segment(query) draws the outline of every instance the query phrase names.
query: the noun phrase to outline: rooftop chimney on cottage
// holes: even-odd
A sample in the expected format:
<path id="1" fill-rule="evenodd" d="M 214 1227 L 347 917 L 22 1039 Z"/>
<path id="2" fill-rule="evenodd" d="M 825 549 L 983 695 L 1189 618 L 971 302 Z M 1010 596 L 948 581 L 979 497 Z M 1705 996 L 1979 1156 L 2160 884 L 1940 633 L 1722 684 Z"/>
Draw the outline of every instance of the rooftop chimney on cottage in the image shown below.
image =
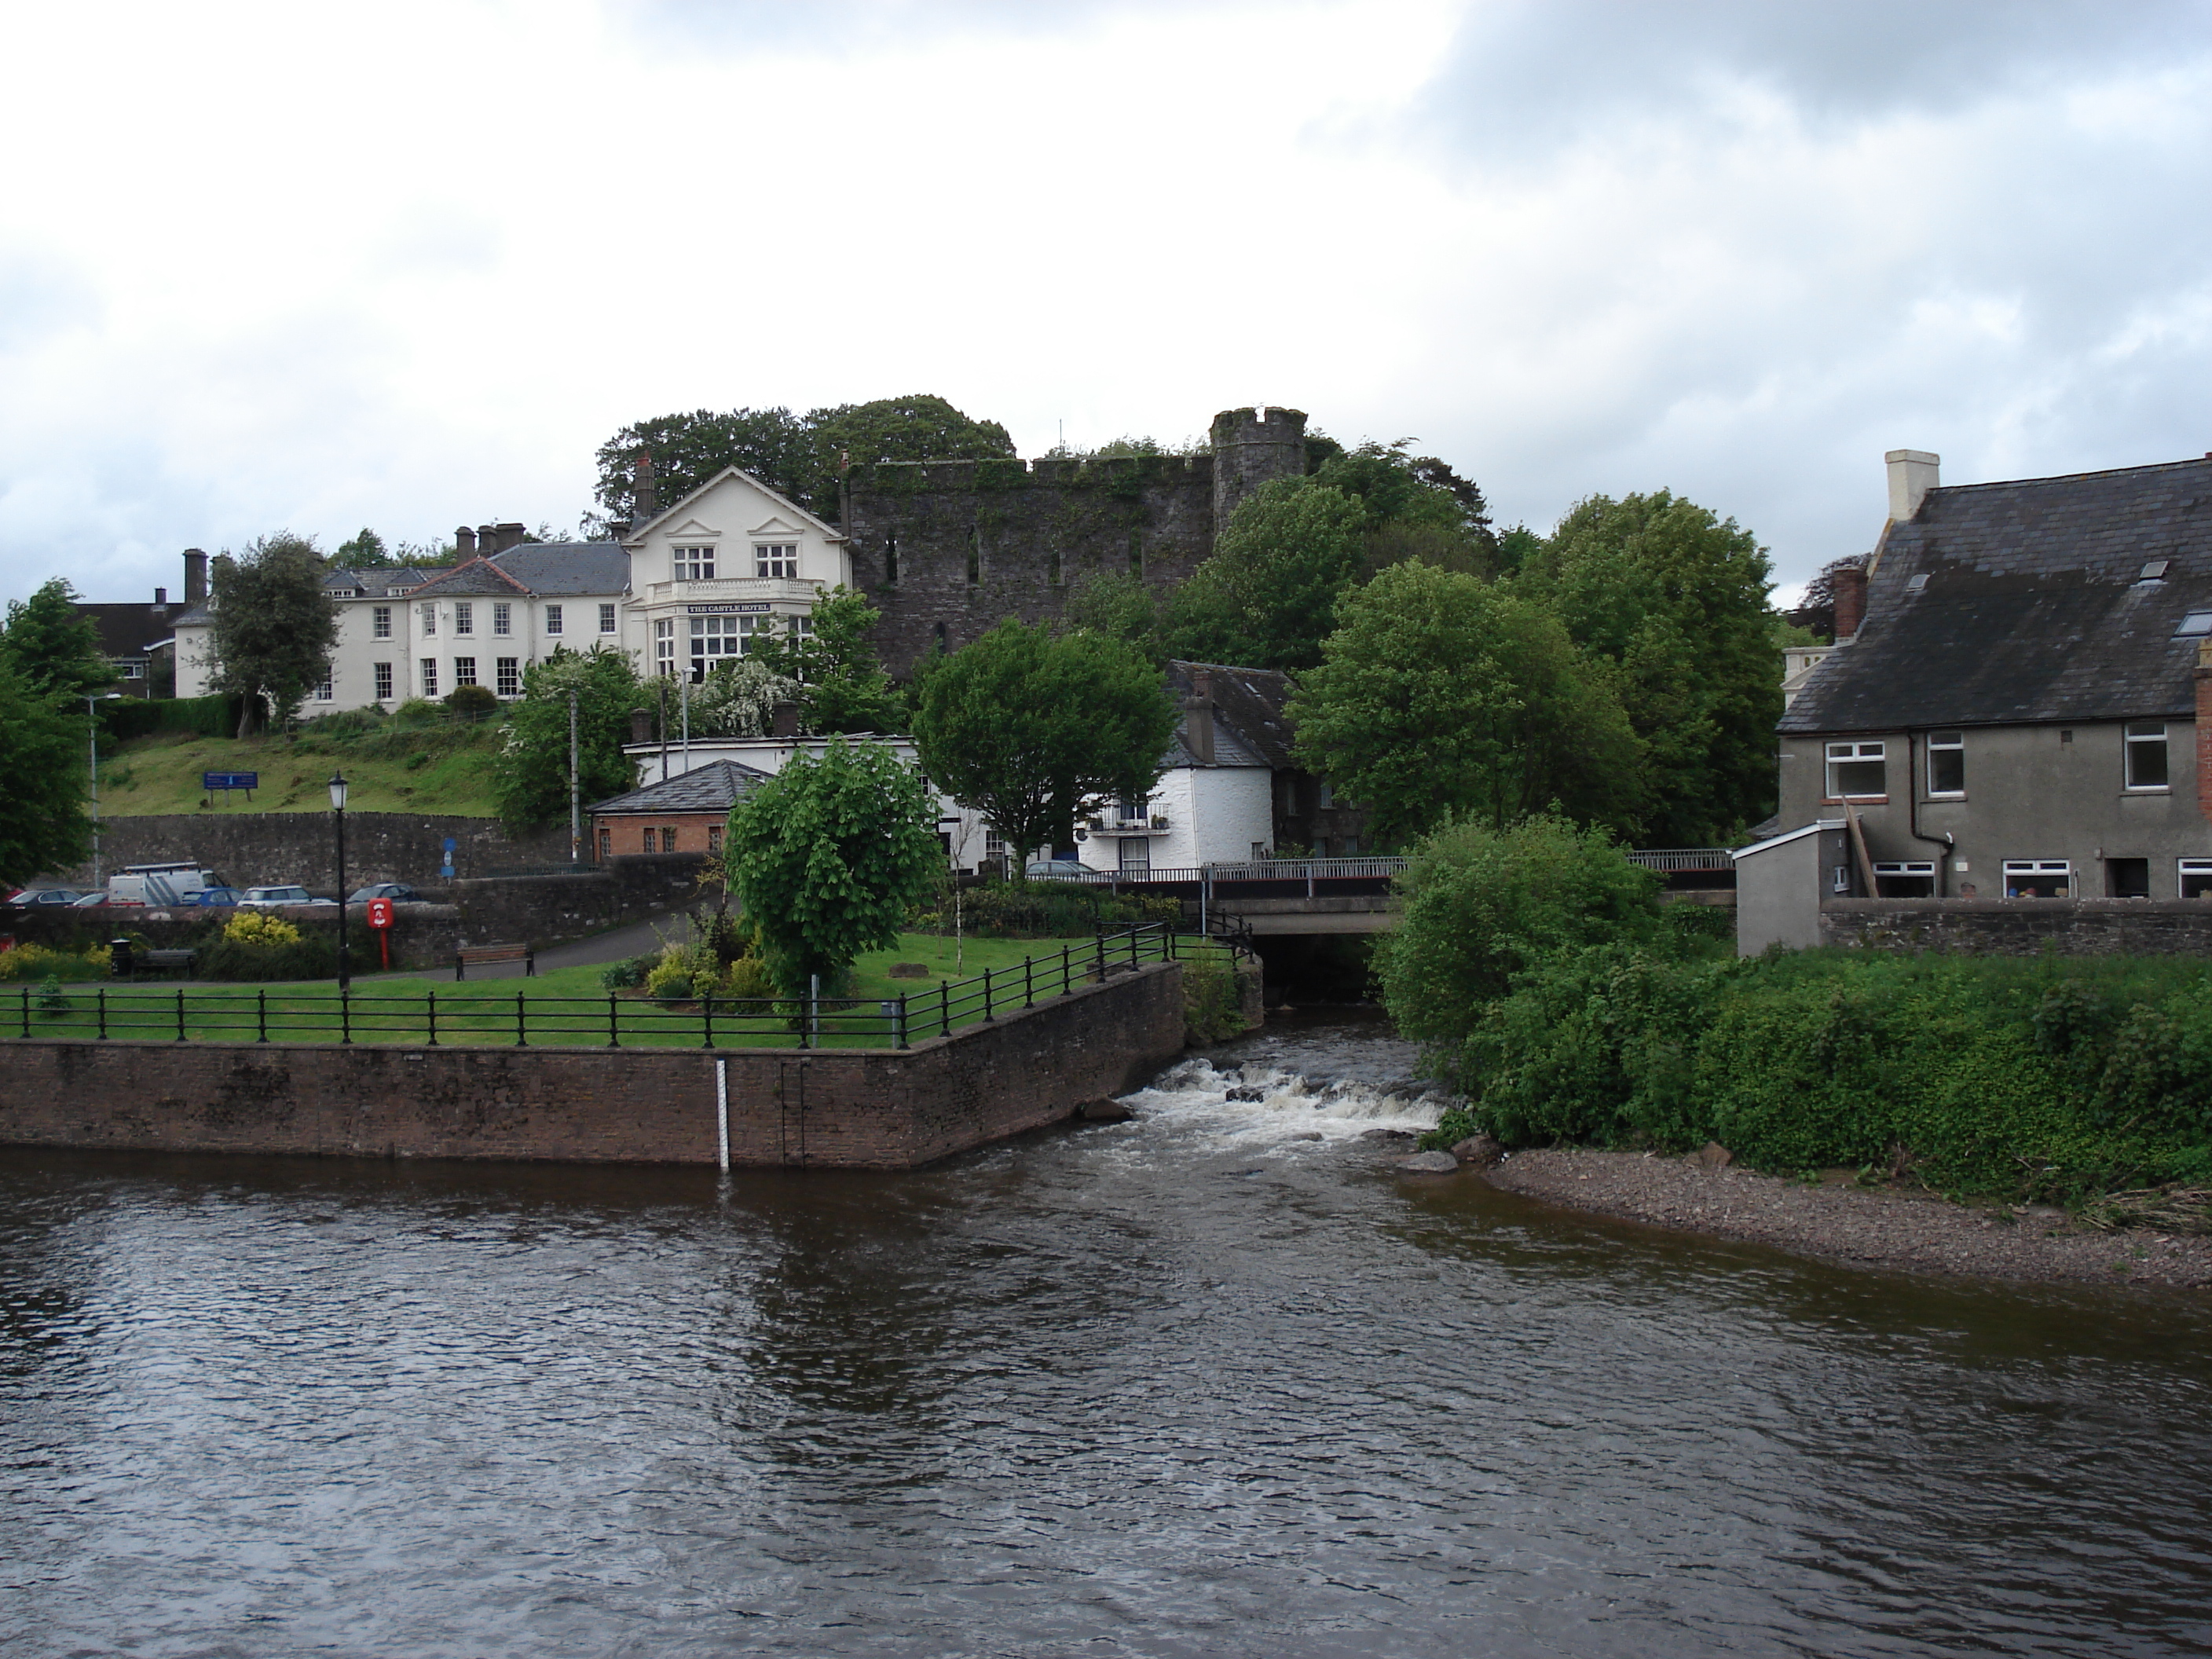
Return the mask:
<path id="1" fill-rule="evenodd" d="M 509 521 L 479 526 L 477 532 L 477 550 L 480 554 L 489 556 L 523 544 L 528 532 L 526 526 L 520 522 Z"/>
<path id="2" fill-rule="evenodd" d="M 1184 739 L 1186 746 L 1200 765 L 1212 765 L 1216 757 L 1214 706 L 1210 668 L 1194 666 L 1190 674 L 1191 691 L 1184 704 Z"/>
<path id="3" fill-rule="evenodd" d="M 775 702 L 772 708 L 770 736 L 776 738 L 794 738 L 799 736 L 799 705 L 795 702 L 787 700 Z"/>
<path id="4" fill-rule="evenodd" d="M 474 529 L 467 526 L 458 526 L 455 532 L 456 551 L 460 559 L 465 560 L 474 557 L 477 552 L 477 534 Z"/>
<path id="5" fill-rule="evenodd" d="M 635 745 L 642 745 L 653 741 L 653 715 L 651 711 L 642 708 L 634 708 L 630 713 L 630 741 Z"/>
<path id="6" fill-rule="evenodd" d="M 188 607 L 204 603 L 208 596 L 208 556 L 203 550 L 189 547 L 183 554 L 185 570 L 185 602 Z"/>
<path id="7" fill-rule="evenodd" d="M 1868 573 L 1863 564 L 1837 568 L 1832 576 L 1834 640 L 1839 643 L 1854 636 L 1859 629 L 1865 614 Z"/>
<path id="8" fill-rule="evenodd" d="M 1926 495 L 1939 485 L 1940 458 L 1936 453 L 1903 449 L 1886 453 L 1888 488 L 1888 518 L 1894 522 L 1907 522 L 1916 516 Z"/>
<path id="9" fill-rule="evenodd" d="M 634 461 L 634 493 L 633 525 L 642 525 L 657 514 L 657 486 L 653 466 L 649 453 L 641 450 Z"/>

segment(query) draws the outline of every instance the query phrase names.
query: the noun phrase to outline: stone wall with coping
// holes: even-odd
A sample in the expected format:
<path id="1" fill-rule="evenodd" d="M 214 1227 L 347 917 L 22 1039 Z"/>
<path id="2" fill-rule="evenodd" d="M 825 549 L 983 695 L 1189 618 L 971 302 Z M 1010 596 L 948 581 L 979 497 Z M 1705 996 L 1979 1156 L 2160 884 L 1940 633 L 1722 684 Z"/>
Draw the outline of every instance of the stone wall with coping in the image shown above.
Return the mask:
<path id="1" fill-rule="evenodd" d="M 726 1075 L 732 1161 L 740 1164 L 889 1169 L 912 1167 L 1069 1117 L 1085 1103 L 1135 1088 L 1182 1049 L 1182 966 L 1154 963 L 908 1050 L 498 1048 L 0 1040 L 0 1144 L 130 1151 L 710 1164 L 716 1159 L 716 1070 Z"/>
<path id="2" fill-rule="evenodd" d="M 2034 956 L 2048 951 L 2063 956 L 2212 954 L 2212 900 L 2070 899 L 2014 900 L 1978 899 L 1832 899 L 1819 908 L 1820 943 L 1860 948 L 1982 955 Z"/>
<path id="3" fill-rule="evenodd" d="M 237 886 L 298 884 L 330 894 L 337 880 L 334 823 L 330 812 L 236 812 L 212 810 L 198 813 L 102 818 L 100 824 L 102 874 L 112 874 L 131 864 L 193 861 L 218 872 Z M 346 815 L 346 874 L 349 890 L 371 882 L 396 881 L 422 887 L 439 881 L 445 838 L 455 840 L 455 872 L 465 878 L 505 866 L 566 861 L 570 849 L 567 824 L 509 834 L 495 819 L 426 814 L 350 811 Z M 90 885 L 89 860 L 58 878 L 70 884 Z"/>

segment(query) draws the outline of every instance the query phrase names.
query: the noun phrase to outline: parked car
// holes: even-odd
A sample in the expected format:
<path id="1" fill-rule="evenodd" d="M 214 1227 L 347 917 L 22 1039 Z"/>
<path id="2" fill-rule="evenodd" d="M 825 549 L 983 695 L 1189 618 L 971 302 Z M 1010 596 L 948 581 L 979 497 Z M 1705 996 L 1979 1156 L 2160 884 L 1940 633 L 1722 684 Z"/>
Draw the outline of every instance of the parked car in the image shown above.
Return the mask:
<path id="1" fill-rule="evenodd" d="M 303 885 L 290 884 L 250 887 L 238 902 L 240 908 L 270 908 L 286 907 L 316 906 L 336 907 L 336 900 L 313 896 Z"/>
<path id="2" fill-rule="evenodd" d="M 1086 866 L 1078 860 L 1031 860 L 1026 866 L 1026 875 L 1030 878 L 1080 880 L 1091 873 Z"/>
<path id="3" fill-rule="evenodd" d="M 240 903 L 244 890 L 225 885 L 212 885 L 201 889 L 193 902 L 201 907 L 235 907 Z"/>
<path id="4" fill-rule="evenodd" d="M 87 908 L 105 907 L 115 902 L 105 888 L 87 892 L 72 902 L 70 908 Z"/>
<path id="5" fill-rule="evenodd" d="M 349 904 L 362 904 L 372 899 L 382 898 L 398 902 L 418 902 L 419 896 L 415 889 L 405 884 L 386 882 L 365 885 L 353 893 L 348 901 Z"/>
<path id="6" fill-rule="evenodd" d="M 190 906 L 196 902 L 196 896 L 206 887 L 221 884 L 219 876 L 191 861 L 127 866 L 110 879 L 108 885 L 112 903 L 140 902 L 151 906 Z"/>
<path id="7" fill-rule="evenodd" d="M 6 899 L 5 903 L 11 906 L 34 907 L 64 907 L 77 904 L 84 896 L 84 890 L 70 887 L 45 887 L 18 890 Z"/>

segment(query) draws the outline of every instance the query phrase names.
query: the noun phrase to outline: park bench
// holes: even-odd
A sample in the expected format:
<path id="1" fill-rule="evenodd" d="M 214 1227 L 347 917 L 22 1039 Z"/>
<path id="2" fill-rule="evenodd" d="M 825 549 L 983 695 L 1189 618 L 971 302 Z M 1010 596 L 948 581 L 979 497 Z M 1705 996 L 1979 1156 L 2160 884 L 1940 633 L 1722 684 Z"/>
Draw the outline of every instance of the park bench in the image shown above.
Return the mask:
<path id="1" fill-rule="evenodd" d="M 534 975 L 534 949 L 524 944 L 492 944 L 484 945 L 459 947 L 455 953 L 456 981 L 465 980 L 467 966 L 520 961 L 525 963 L 526 975 Z"/>
<path id="2" fill-rule="evenodd" d="M 188 948 L 142 950 L 134 954 L 133 969 L 173 970 L 189 973 L 196 961 L 197 951 Z"/>

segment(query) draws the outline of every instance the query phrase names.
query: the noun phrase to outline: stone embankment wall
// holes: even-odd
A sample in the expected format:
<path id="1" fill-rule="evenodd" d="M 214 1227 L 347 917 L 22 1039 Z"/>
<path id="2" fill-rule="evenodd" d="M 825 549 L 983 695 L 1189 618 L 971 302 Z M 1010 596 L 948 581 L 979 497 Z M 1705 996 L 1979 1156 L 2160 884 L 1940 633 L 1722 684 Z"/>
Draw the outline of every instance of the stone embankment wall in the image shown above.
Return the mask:
<path id="1" fill-rule="evenodd" d="M 1071 1116 L 1085 1103 L 1134 1088 L 1182 1049 L 1182 965 L 1163 963 L 1129 971 L 953 1036 L 917 1042 L 910 1050 L 476 1048 L 5 1040 L 0 1042 L 0 1144 L 169 1152 L 708 1164 L 716 1161 L 716 1070 L 726 1066 L 732 1161 L 745 1165 L 908 1168 Z"/>
<path id="2" fill-rule="evenodd" d="M 103 818 L 100 823 L 102 874 L 112 874 L 131 864 L 195 860 L 240 886 L 296 884 L 328 890 L 337 880 L 334 824 L 329 812 L 237 812 L 214 810 L 199 813 Z M 439 880 L 444 839 L 454 839 L 456 876 L 466 877 L 499 867 L 567 861 L 570 848 L 567 824 L 510 834 L 495 820 L 466 817 L 362 811 L 346 814 L 347 878 L 350 886 L 392 880 L 423 886 Z M 90 884 L 89 860 L 59 878 L 75 884 Z"/>
<path id="3" fill-rule="evenodd" d="M 1832 899 L 1820 908 L 1819 921 L 1823 944 L 1896 951 L 1929 951 L 1974 955 L 2034 956 L 2048 951 L 2062 956 L 2212 954 L 2212 901 L 2118 899 L 2030 900 L 1932 899 Z"/>

